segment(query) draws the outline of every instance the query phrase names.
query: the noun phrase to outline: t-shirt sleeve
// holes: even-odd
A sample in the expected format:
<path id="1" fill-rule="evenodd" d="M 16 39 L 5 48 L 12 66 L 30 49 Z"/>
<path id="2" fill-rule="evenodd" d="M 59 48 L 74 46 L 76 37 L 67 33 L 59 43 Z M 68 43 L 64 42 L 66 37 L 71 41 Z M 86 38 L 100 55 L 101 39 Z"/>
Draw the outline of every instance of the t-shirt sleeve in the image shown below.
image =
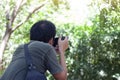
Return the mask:
<path id="1" fill-rule="evenodd" d="M 57 59 L 56 53 L 54 49 L 52 48 L 51 48 L 46 55 L 46 62 L 47 68 L 51 74 L 55 74 L 61 72 L 63 69 L 61 65 L 59 63 Z"/>

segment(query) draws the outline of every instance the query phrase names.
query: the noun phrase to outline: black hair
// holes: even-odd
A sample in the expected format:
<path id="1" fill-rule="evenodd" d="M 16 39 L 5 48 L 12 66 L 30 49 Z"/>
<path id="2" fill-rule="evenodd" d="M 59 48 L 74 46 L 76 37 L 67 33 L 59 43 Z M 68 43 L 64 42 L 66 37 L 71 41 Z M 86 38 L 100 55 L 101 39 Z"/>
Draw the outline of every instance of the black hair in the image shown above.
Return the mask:
<path id="1" fill-rule="evenodd" d="M 56 33 L 56 29 L 55 25 L 51 22 L 47 20 L 41 20 L 39 21 L 34 24 L 33 25 L 30 31 L 30 40 L 42 41 L 43 42 L 48 43 L 50 39 L 55 37 Z"/>

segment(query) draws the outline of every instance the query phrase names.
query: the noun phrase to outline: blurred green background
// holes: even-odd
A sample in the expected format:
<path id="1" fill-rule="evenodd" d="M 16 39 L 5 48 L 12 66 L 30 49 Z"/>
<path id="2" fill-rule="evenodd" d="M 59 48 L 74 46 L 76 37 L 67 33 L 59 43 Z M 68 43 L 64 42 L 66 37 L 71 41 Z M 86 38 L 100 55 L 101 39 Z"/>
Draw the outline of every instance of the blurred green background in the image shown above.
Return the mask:
<path id="1" fill-rule="evenodd" d="M 32 15 L 27 22 L 24 23 L 12 33 L 6 47 L 5 52 L 4 50 L 3 60 L 2 64 L 4 69 L 0 71 L 1 76 L 5 69 L 8 65 L 11 60 L 13 53 L 17 47 L 18 45 L 26 43 L 29 41 L 29 31 L 32 25 L 37 21 L 42 19 L 46 19 L 51 21 L 56 24 L 57 30 L 57 36 L 63 35 L 64 36 L 68 36 L 69 38 L 69 50 L 65 53 L 66 55 L 66 60 L 68 71 L 68 80 L 120 80 L 120 0 L 47 0 L 44 6 L 38 10 L 34 13 Z M 0 41 L 2 44 L 2 39 L 5 32 L 5 28 L 6 24 L 7 21 L 5 15 L 7 3 L 10 7 L 10 12 L 8 13 L 12 13 L 12 11 L 15 5 L 16 0 L 0 0 Z M 27 16 L 31 9 L 32 9 L 37 5 L 39 5 L 45 1 L 46 0 L 22 0 L 27 2 L 20 9 L 18 13 L 12 26 L 14 29 L 14 26 L 20 22 Z M 48 74 L 48 80 L 53 80 L 52 76 Z"/>

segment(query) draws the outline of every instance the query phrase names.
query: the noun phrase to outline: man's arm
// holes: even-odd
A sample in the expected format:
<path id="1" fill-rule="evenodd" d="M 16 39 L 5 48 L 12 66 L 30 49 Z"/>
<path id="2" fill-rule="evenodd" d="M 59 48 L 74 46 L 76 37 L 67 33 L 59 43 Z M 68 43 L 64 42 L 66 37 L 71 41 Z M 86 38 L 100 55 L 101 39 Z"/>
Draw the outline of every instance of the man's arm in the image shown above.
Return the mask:
<path id="1" fill-rule="evenodd" d="M 67 80 L 67 69 L 65 59 L 65 54 L 64 56 L 65 51 L 68 47 L 68 38 L 67 37 L 63 40 L 62 41 L 60 37 L 58 41 L 59 48 L 59 52 L 60 60 L 60 65 L 63 67 L 63 71 L 53 75 L 56 80 Z"/>

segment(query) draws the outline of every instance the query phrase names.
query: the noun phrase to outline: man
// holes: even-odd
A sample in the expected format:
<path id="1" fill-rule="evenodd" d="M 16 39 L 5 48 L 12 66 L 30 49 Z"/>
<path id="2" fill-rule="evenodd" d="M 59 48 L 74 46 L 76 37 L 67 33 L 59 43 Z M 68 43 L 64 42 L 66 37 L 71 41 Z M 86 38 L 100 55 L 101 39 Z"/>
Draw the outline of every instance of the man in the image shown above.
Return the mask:
<path id="1" fill-rule="evenodd" d="M 61 40 L 61 38 L 58 39 L 58 48 L 59 56 L 60 58 L 58 63 L 56 55 L 58 55 L 57 54 L 53 46 L 53 41 L 56 34 L 56 30 L 55 25 L 51 22 L 46 20 L 43 20 L 36 22 L 32 27 L 30 31 L 30 40 L 31 40 L 29 45 L 28 46 L 29 51 L 32 58 L 34 64 L 39 72 L 45 73 L 47 69 L 52 74 L 55 80 L 66 80 L 67 78 L 67 70 L 65 61 L 65 57 L 64 55 L 65 51 L 68 47 L 68 40 L 66 36 L 64 40 Z M 27 65 L 25 59 L 24 49 L 24 45 L 20 45 L 16 50 L 14 53 L 12 60 L 10 64 L 1 78 L 1 80 L 25 80 L 25 78 L 27 71 Z"/>

